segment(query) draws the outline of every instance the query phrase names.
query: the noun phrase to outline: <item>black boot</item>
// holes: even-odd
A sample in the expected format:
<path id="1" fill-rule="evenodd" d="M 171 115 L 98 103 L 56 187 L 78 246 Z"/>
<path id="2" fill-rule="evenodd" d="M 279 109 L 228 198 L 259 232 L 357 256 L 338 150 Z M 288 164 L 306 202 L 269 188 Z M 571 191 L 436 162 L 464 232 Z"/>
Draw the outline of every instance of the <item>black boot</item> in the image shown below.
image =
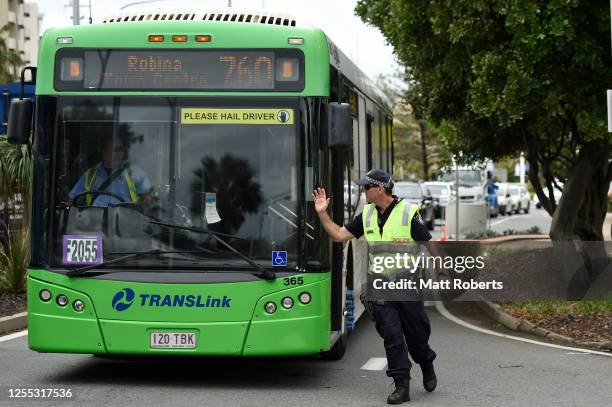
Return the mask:
<path id="1" fill-rule="evenodd" d="M 421 364 L 420 366 L 422 371 L 423 377 L 423 385 L 426 391 L 430 392 L 434 391 L 437 385 L 437 379 L 434 368 L 432 363 L 428 363 L 426 364 Z"/>
<path id="2" fill-rule="evenodd" d="M 387 401 L 388 404 L 400 404 L 406 401 L 410 400 L 409 392 L 410 376 L 406 375 L 407 376 L 394 376 L 395 389 L 392 394 L 389 395 Z"/>

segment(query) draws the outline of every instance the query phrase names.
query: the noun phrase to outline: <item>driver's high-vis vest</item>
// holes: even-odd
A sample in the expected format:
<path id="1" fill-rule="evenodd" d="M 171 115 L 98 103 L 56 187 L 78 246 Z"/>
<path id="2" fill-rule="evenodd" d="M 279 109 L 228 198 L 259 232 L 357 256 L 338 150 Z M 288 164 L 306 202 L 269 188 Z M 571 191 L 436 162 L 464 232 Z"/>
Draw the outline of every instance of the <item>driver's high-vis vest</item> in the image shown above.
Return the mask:
<path id="1" fill-rule="evenodd" d="M 130 195 L 131 201 L 134 203 L 138 202 L 139 198 L 137 193 L 135 184 L 129 172 L 128 168 L 126 168 L 122 171 L 122 175 L 126 181 Z M 93 185 L 96 178 L 98 169 L 97 167 L 88 169 L 85 178 L 85 192 L 92 191 Z M 87 194 L 85 197 L 87 205 L 92 205 L 93 201 L 93 194 Z"/>
<path id="2" fill-rule="evenodd" d="M 369 204 L 365 205 L 362 215 L 364 230 L 364 235 L 368 243 L 369 263 L 369 272 L 375 274 L 373 268 L 375 257 L 382 256 L 386 257 L 391 256 L 395 256 L 399 251 L 404 252 L 414 253 L 418 248 L 411 236 L 411 225 L 413 217 L 419 212 L 419 205 L 409 205 L 405 200 L 399 200 L 392 210 L 384 225 L 382 236 L 378 224 L 378 212 L 373 204 Z M 396 267 L 386 268 L 381 274 L 389 277 L 396 272 Z"/>

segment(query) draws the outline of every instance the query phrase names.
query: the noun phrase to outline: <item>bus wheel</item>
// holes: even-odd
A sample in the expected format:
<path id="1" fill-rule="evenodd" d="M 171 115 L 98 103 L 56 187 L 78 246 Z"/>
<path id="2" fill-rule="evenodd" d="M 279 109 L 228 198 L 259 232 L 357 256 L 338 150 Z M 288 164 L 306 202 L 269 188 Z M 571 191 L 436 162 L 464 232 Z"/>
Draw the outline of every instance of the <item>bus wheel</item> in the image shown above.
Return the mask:
<path id="1" fill-rule="evenodd" d="M 344 332 L 329 351 L 322 353 L 322 358 L 325 360 L 341 360 L 345 353 L 348 340 L 348 332 Z"/>

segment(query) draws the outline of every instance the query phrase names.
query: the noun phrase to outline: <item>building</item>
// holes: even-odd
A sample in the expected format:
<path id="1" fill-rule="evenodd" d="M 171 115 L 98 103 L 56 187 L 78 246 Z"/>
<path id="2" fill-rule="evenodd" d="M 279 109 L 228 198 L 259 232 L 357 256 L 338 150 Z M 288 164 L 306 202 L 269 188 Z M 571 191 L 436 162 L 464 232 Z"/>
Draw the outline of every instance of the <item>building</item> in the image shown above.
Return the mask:
<path id="1" fill-rule="evenodd" d="M 16 51 L 24 62 L 24 66 L 36 66 L 38 53 L 39 31 L 39 20 L 38 5 L 35 3 L 27 3 L 23 0 L 0 0 L 0 28 L 8 24 L 9 30 L 0 34 L 5 38 L 8 48 Z"/>

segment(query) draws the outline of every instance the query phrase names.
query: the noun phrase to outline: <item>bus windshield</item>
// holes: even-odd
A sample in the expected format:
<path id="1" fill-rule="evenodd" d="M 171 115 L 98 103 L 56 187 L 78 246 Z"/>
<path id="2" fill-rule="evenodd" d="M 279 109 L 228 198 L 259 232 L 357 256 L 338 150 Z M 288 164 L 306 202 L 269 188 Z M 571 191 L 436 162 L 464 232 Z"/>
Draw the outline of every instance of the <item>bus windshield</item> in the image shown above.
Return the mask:
<path id="1" fill-rule="evenodd" d="M 263 266 L 271 266 L 272 251 L 279 251 L 286 267 L 294 267 L 297 261 L 299 216 L 297 206 L 297 118 L 298 110 L 293 101 L 286 99 L 259 101 L 248 99 L 223 104 L 202 98 L 60 97 L 57 101 L 56 134 L 53 146 L 54 175 L 52 179 L 54 218 L 51 227 L 51 265 L 57 267 L 87 263 L 87 259 L 71 258 L 73 240 L 92 238 L 101 247 L 100 259 L 108 260 L 132 252 L 159 249 L 167 254 L 163 256 L 142 256 L 120 263 L 122 268 L 194 268 L 251 267 L 208 234 L 190 232 L 189 228 L 200 228 L 215 232 L 239 251 Z M 182 226 L 186 228 L 166 227 L 163 223 Z"/>

